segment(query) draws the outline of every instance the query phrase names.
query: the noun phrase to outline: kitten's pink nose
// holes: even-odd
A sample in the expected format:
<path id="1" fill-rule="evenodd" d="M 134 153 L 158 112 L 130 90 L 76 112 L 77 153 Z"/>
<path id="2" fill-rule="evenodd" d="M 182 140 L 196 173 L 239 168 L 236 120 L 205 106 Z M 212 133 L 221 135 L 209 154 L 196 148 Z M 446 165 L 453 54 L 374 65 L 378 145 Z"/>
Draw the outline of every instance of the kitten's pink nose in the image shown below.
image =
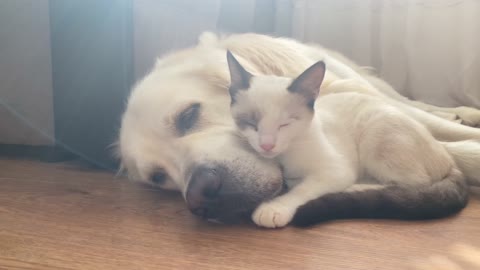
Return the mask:
<path id="1" fill-rule="evenodd" d="M 272 150 L 275 146 L 274 144 L 268 143 L 264 143 L 266 144 L 262 144 L 260 145 L 263 150 L 268 151 Z"/>

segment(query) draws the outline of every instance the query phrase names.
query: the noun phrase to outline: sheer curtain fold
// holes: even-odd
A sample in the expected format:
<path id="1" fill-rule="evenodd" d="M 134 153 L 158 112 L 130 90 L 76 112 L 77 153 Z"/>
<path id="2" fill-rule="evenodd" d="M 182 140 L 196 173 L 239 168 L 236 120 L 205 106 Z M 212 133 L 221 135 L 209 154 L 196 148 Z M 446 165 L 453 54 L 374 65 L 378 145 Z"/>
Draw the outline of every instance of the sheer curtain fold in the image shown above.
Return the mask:
<path id="1" fill-rule="evenodd" d="M 480 1 L 476 0 L 295 0 L 292 3 L 292 36 L 302 40 L 318 42 L 328 47 L 339 50 L 363 65 L 373 66 L 377 69 L 381 77 L 393 84 L 398 91 L 407 96 L 434 104 L 447 106 L 466 105 L 480 107 Z"/>
<path id="2" fill-rule="evenodd" d="M 152 66 L 154 57 L 169 51 L 195 44 L 199 33 L 205 30 L 215 30 L 221 32 L 256 32 L 284 36 L 290 36 L 303 41 L 315 42 L 339 51 L 361 64 L 376 68 L 380 76 L 392 84 L 396 90 L 408 97 L 443 106 L 466 105 L 480 107 L 480 0 L 207 0 L 199 2 L 184 0 L 134 0 L 135 66 L 137 77 L 141 77 Z"/>

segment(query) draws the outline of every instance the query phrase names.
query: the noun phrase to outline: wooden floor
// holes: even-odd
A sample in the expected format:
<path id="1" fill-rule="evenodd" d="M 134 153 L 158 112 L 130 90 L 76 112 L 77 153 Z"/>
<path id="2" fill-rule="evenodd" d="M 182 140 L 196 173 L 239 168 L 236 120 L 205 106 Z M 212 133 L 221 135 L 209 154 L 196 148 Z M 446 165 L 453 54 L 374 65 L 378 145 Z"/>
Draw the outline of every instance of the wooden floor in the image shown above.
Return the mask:
<path id="1" fill-rule="evenodd" d="M 162 192 L 133 184 L 124 179 L 117 179 L 109 173 L 84 170 L 64 164 L 51 164 L 28 161 L 0 160 L 0 269 L 217 269 L 409 269 L 412 262 L 434 254 L 446 254 L 450 245 L 459 242 L 480 246 L 480 202 L 474 197 L 467 209 L 456 217 L 428 222 L 368 221 L 342 221 L 325 224 L 309 229 L 290 228 L 279 230 L 266 230 L 244 225 L 240 226 L 227 226 L 208 223 L 197 219 L 188 212 L 181 197 L 177 194 Z"/>

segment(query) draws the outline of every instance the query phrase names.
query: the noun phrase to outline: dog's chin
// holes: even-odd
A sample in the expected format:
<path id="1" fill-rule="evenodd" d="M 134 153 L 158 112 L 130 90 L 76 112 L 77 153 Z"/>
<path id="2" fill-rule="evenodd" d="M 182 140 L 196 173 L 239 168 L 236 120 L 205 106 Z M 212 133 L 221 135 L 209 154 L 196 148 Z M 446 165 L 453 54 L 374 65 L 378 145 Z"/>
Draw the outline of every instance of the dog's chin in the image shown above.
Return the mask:
<path id="1" fill-rule="evenodd" d="M 206 221 L 213 223 L 228 225 L 247 224 L 254 224 L 251 217 L 255 209 L 262 203 L 273 198 L 284 194 L 288 191 L 288 187 L 286 181 L 284 180 L 280 188 L 275 193 L 270 196 L 264 198 L 254 203 L 249 203 L 244 205 L 242 210 L 236 211 L 222 211 L 218 216 L 214 217 L 206 218 Z"/>

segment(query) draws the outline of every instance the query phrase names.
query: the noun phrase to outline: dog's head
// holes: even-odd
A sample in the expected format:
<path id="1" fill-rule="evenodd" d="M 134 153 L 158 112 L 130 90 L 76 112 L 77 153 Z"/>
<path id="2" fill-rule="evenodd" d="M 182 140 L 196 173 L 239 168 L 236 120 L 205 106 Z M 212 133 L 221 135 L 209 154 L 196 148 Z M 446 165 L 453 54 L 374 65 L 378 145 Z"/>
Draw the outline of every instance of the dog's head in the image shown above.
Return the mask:
<path id="1" fill-rule="evenodd" d="M 230 98 L 228 93 L 229 77 L 224 50 L 197 47 L 161 59 L 152 72 L 136 85 L 129 99 L 122 121 L 119 139 L 119 152 L 124 166 L 131 178 L 167 189 L 175 189 L 181 191 L 190 210 L 197 215 L 226 222 L 250 213 L 259 203 L 276 195 L 282 190 L 283 184 L 281 171 L 278 165 L 272 161 L 258 157 L 238 135 L 230 113 Z"/>

